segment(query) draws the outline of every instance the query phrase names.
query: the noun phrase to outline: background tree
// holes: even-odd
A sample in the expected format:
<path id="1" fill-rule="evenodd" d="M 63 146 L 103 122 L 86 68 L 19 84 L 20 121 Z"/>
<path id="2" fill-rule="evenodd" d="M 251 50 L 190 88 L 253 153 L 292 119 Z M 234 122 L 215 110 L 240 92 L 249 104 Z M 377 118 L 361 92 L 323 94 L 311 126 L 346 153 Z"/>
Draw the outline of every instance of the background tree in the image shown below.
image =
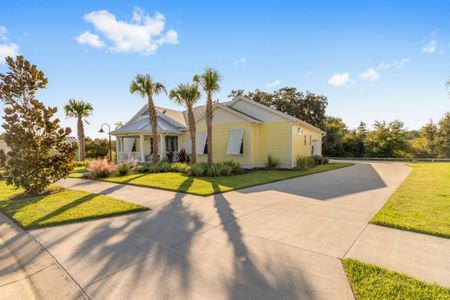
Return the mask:
<path id="1" fill-rule="evenodd" d="M 299 92 L 295 87 L 285 87 L 271 93 L 268 93 L 257 89 L 253 92 L 246 93 L 242 90 L 233 90 L 229 96 L 232 97 L 243 95 L 248 97 L 254 101 L 288 114 L 304 121 L 319 128 L 324 129 L 326 120 L 326 108 L 328 104 L 327 97 L 309 92 Z"/>
<path id="2" fill-rule="evenodd" d="M 207 68 L 202 75 L 195 75 L 193 79 L 195 83 L 199 84 L 203 89 L 207 96 L 206 111 L 207 138 L 207 148 L 208 164 L 212 164 L 213 162 L 212 144 L 213 138 L 212 130 L 213 114 L 213 102 L 212 98 L 214 93 L 220 91 L 220 82 L 222 79 L 222 75 L 216 70 L 211 68 Z"/>
<path id="3" fill-rule="evenodd" d="M 25 60 L 23 56 L 18 56 L 15 60 L 7 56 L 6 61 L 9 71 L 5 74 L 0 74 L 0 100 L 4 101 L 4 122 L 2 126 L 5 130 L 4 139 L 10 149 L 6 163 L 6 170 L 9 175 L 7 179 L 7 185 L 13 185 L 17 188 L 24 188 L 28 194 L 37 194 L 43 191 L 50 184 L 68 175 L 73 168 L 72 162 L 76 145 L 66 142 L 66 138 L 71 132 L 70 128 L 61 128 L 59 120 L 54 118 L 57 109 L 53 107 L 47 107 L 34 96 L 37 90 L 45 88 L 48 81 L 43 72 L 38 70 L 36 66 Z"/>
<path id="4" fill-rule="evenodd" d="M 167 91 L 162 83 L 153 81 L 153 78 L 148 74 L 143 75 L 139 73 L 132 82 L 130 86 L 130 94 L 137 94 L 144 98 L 147 98 L 147 103 L 149 114 L 150 122 L 152 129 L 152 142 L 154 150 L 152 154 L 152 161 L 155 162 L 158 160 L 158 151 L 157 120 L 157 114 L 153 99 L 154 96 L 159 94 L 163 92 L 167 95 Z"/>
<path id="5" fill-rule="evenodd" d="M 411 151 L 415 157 L 439 157 L 439 128 L 431 119 L 428 123 L 423 126 L 420 130 L 416 132 L 415 136 L 411 136 L 413 133 L 409 133 L 410 137 Z"/>
<path id="6" fill-rule="evenodd" d="M 100 138 L 92 139 L 88 137 L 85 140 L 86 154 L 86 158 L 102 158 L 107 156 L 109 151 L 109 141 L 106 139 L 98 139 Z"/>
<path id="7" fill-rule="evenodd" d="M 376 121 L 374 125 L 374 130 L 368 133 L 366 147 L 368 156 L 373 157 L 406 157 L 409 150 L 406 138 L 407 131 L 405 130 L 402 122 L 397 120 L 389 123 L 382 121 Z"/>
<path id="8" fill-rule="evenodd" d="M 187 108 L 188 114 L 188 120 L 190 133 L 191 143 L 192 162 L 196 164 L 196 131 L 195 120 L 193 111 L 193 107 L 199 100 L 201 95 L 197 84 L 179 84 L 177 88 L 170 91 L 169 97 L 173 100 L 178 104 Z"/>
<path id="9" fill-rule="evenodd" d="M 70 99 L 68 103 L 64 107 L 65 114 L 67 117 L 76 118 L 77 120 L 77 132 L 79 147 L 80 160 L 83 161 L 85 160 L 85 143 L 84 122 L 89 124 L 86 119 L 88 117 L 92 114 L 93 110 L 93 106 L 89 103 L 81 101 L 77 101 L 74 99 Z"/>
<path id="10" fill-rule="evenodd" d="M 442 157 L 450 158 L 450 112 L 447 112 L 441 120 L 440 120 L 438 125 L 439 127 L 438 136 L 439 142 L 438 142 L 440 146 L 438 152 L 439 150 L 439 156 Z"/>
<path id="11" fill-rule="evenodd" d="M 343 144 L 344 136 L 349 132 L 346 125 L 341 118 L 335 117 L 327 117 L 325 124 L 325 129 L 326 135 L 323 142 L 323 154 L 326 156 L 337 157 L 341 156 L 345 156 L 345 152 Z"/>
<path id="12" fill-rule="evenodd" d="M 349 131 L 344 135 L 343 140 L 343 148 L 345 152 L 345 156 L 363 157 L 366 153 L 365 145 L 368 131 L 364 122 L 360 122 L 360 125 L 355 129 Z"/>

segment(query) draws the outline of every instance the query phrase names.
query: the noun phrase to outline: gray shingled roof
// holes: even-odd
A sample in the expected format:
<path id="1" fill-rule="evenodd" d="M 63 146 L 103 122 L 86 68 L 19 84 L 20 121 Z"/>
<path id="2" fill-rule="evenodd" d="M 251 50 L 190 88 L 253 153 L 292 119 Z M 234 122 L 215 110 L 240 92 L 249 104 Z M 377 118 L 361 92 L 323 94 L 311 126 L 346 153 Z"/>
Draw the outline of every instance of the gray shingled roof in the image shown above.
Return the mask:
<path id="1" fill-rule="evenodd" d="M 131 133 L 141 133 L 139 132 L 146 133 L 151 132 L 152 128 L 151 127 L 150 121 L 148 117 L 144 118 L 130 124 L 128 124 L 120 128 L 113 131 L 112 134 Z M 168 121 L 164 118 L 159 115 L 157 117 L 157 122 L 158 126 L 157 131 L 180 132 L 185 131 L 185 127 L 181 127 L 174 124 Z"/>

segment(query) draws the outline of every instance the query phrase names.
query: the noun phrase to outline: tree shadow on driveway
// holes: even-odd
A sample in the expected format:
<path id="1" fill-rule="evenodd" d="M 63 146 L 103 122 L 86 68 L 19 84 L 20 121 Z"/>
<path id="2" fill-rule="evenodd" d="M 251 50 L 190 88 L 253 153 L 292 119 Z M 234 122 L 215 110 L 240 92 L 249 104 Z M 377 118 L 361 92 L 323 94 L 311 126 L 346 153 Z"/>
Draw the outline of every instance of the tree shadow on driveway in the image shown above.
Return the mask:
<path id="1" fill-rule="evenodd" d="M 80 224 L 64 226 L 52 232 L 52 229 L 37 231 L 35 235 L 51 251 L 92 298 L 119 298 L 123 297 L 149 299 L 159 298 L 164 299 L 177 297 L 190 298 L 207 297 L 211 292 L 219 298 L 245 299 L 252 298 L 270 298 L 299 299 L 299 294 L 312 296 L 313 292 L 307 279 L 298 268 L 289 267 L 289 261 L 283 264 L 259 249 L 257 255 L 249 249 L 234 212 L 227 200 L 220 194 L 210 198 L 192 198 L 188 195 L 177 193 L 167 204 L 152 211 Z M 232 254 L 225 256 L 219 251 L 210 255 L 204 255 L 218 245 L 206 235 L 214 232 L 225 233 L 224 252 Z M 220 221 L 219 225 L 206 223 L 201 210 L 208 205 L 208 213 L 215 213 Z M 219 267 L 223 264 L 232 268 L 224 270 Z M 205 244 L 198 244 L 199 239 L 207 239 Z M 183 182 L 184 187 L 188 187 L 190 182 Z"/>

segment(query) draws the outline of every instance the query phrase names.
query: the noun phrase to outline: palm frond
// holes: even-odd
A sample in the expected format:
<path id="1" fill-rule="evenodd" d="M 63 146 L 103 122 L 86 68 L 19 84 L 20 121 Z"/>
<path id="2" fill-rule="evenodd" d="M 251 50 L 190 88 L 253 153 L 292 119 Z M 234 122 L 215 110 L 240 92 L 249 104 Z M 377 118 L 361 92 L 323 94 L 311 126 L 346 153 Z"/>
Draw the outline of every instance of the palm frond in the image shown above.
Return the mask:
<path id="1" fill-rule="evenodd" d="M 68 117 L 79 118 L 77 117 L 85 118 L 89 117 L 92 113 L 94 109 L 93 110 L 93 106 L 90 103 L 82 101 L 78 101 L 74 99 L 70 99 L 68 103 L 64 107 L 64 111 L 66 116 Z"/>

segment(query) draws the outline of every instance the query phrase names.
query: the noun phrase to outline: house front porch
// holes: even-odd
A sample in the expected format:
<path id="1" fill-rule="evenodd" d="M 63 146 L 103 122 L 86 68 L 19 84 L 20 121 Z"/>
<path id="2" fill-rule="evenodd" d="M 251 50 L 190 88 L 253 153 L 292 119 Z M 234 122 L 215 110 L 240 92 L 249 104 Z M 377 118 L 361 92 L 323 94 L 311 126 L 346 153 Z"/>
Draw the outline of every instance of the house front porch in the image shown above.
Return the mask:
<path id="1" fill-rule="evenodd" d="M 116 144 L 117 162 L 123 162 L 131 160 L 136 160 L 139 162 L 152 162 L 153 144 L 151 134 L 139 134 L 137 135 L 130 135 L 116 136 Z M 159 160 L 162 160 L 166 158 L 166 151 L 178 151 L 181 149 L 182 135 L 164 134 L 158 134 L 158 147 L 157 151 Z"/>

